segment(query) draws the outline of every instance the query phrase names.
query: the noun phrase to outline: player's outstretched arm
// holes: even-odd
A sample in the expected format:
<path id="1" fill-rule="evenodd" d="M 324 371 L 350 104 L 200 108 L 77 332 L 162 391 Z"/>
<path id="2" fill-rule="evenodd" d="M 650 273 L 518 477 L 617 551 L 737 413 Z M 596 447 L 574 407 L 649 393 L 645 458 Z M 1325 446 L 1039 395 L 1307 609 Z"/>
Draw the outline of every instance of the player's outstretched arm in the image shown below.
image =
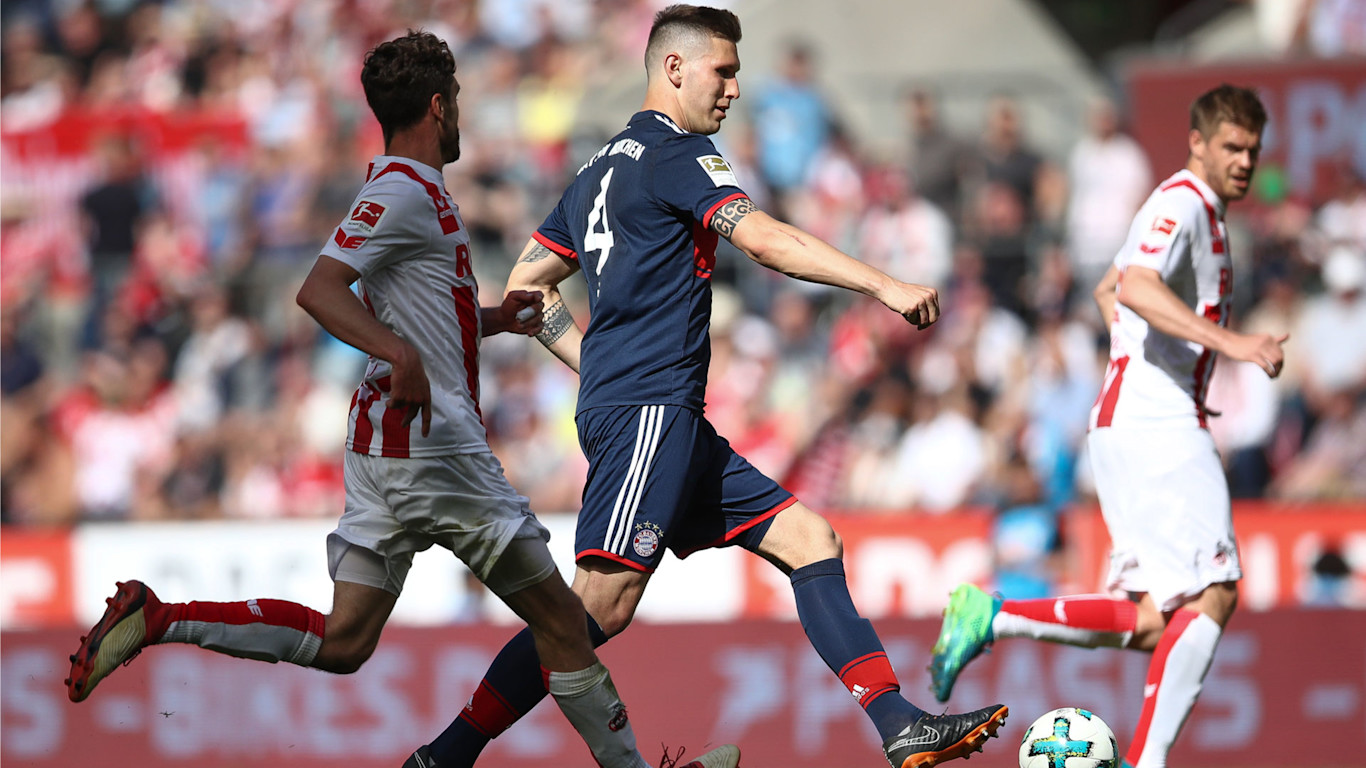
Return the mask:
<path id="1" fill-rule="evenodd" d="M 407 411 L 403 423 L 405 427 L 420 413 L 423 436 L 429 435 L 431 412 L 430 386 L 420 355 L 413 346 L 374 317 L 349 287 L 361 275 L 346 263 L 321 254 L 295 297 L 298 305 L 306 311 L 326 330 L 338 339 L 390 364 L 392 368 L 388 407 Z"/>
<path id="2" fill-rule="evenodd" d="M 793 226 L 777 220 L 755 207 L 748 198 L 740 198 L 725 205 L 713 215 L 710 226 L 757 263 L 795 278 L 852 290 L 876 299 L 922 330 L 937 321 L 940 314 L 937 291 L 931 287 L 902 282 L 844 253 L 820 239 Z"/>
<path id="3" fill-rule="evenodd" d="M 1098 307 L 1103 321 L 1108 329 L 1113 322 L 1117 301 L 1117 290 L 1120 273 L 1119 268 L 1112 264 L 1093 291 L 1093 297 Z"/>
<path id="4" fill-rule="evenodd" d="M 579 372 L 580 350 L 583 334 L 576 324 L 558 288 L 559 283 L 578 271 L 578 262 L 561 257 L 533 238 L 528 243 L 514 265 L 507 282 L 506 295 L 510 296 L 516 291 L 540 293 L 543 298 L 542 328 L 536 333 L 536 338 L 563 362 L 576 372 Z"/>
<path id="5" fill-rule="evenodd" d="M 1192 311 L 1165 283 L 1157 271 L 1146 267 L 1130 266 L 1126 271 L 1117 296 L 1118 301 L 1138 314 L 1153 328 L 1168 335 L 1196 343 L 1233 359 L 1258 364 L 1272 379 L 1279 375 L 1284 361 L 1282 346 L 1289 335 L 1276 336 L 1269 334 L 1243 334 L 1222 327 Z"/>

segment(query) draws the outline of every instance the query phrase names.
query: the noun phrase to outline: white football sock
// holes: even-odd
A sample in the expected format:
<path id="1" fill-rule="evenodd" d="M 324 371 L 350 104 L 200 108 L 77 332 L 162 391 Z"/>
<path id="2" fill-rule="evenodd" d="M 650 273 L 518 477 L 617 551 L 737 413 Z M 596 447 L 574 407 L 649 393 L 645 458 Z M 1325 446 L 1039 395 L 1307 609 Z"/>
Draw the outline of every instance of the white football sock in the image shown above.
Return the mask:
<path id="1" fill-rule="evenodd" d="M 1177 612 L 1160 639 L 1151 661 L 1145 692 L 1145 702 L 1138 726 L 1126 758 L 1134 768 L 1166 768 L 1167 755 L 1185 723 L 1200 692 L 1222 633 L 1219 623 L 1201 612 L 1178 624 L 1183 615 L 1196 612 L 1183 610 Z"/>
<path id="2" fill-rule="evenodd" d="M 584 739 L 600 766 L 604 768 L 649 768 L 636 747 L 636 742 L 623 705 L 606 668 L 599 662 L 578 672 L 548 672 L 548 690 L 567 718 Z"/>

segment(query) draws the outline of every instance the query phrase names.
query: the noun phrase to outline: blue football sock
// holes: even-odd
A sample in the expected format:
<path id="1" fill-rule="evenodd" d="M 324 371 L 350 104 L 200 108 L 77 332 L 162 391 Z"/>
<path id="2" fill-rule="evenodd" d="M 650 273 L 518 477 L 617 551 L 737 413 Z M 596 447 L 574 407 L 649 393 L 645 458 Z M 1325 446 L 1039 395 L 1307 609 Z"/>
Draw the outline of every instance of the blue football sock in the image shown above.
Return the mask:
<path id="1" fill-rule="evenodd" d="M 790 577 L 802 626 L 815 650 L 858 700 L 884 741 L 899 733 L 925 713 L 899 695 L 899 683 L 872 624 L 858 614 L 849 593 L 842 561 L 836 557 L 793 570 Z"/>

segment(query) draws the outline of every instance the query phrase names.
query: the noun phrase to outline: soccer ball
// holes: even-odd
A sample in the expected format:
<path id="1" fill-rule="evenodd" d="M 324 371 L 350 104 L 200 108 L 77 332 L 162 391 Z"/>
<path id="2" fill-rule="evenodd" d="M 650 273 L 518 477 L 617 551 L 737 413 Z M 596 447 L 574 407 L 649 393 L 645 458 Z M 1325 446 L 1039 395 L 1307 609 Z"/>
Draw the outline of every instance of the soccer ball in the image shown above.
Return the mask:
<path id="1" fill-rule="evenodd" d="M 1116 741 L 1112 731 L 1100 718 L 1089 711 L 1078 708 L 1059 708 L 1045 714 L 1033 722 L 1026 731 L 1019 750 L 1019 768 L 1116 768 L 1120 765 Z"/>

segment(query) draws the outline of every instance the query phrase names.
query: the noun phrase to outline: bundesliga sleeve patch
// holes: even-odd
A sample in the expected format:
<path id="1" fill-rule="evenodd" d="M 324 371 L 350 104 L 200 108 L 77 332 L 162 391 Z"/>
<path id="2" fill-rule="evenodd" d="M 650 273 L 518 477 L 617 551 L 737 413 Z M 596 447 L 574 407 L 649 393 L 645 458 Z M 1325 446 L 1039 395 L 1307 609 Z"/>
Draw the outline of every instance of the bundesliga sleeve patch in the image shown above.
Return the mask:
<path id="1" fill-rule="evenodd" d="M 737 179 L 727 161 L 719 155 L 707 155 L 696 158 L 715 186 L 719 187 L 726 186 L 739 186 Z"/>
<path id="2" fill-rule="evenodd" d="M 1175 219 L 1159 214 L 1155 218 L 1139 243 L 1139 251 L 1144 254 L 1153 255 L 1165 252 L 1171 244 L 1176 232 L 1180 227 L 1179 222 Z"/>
<path id="3" fill-rule="evenodd" d="M 348 229 L 357 230 L 368 236 L 374 233 L 387 211 L 385 206 L 370 200 L 361 200 L 352 211 L 346 223 Z"/>

